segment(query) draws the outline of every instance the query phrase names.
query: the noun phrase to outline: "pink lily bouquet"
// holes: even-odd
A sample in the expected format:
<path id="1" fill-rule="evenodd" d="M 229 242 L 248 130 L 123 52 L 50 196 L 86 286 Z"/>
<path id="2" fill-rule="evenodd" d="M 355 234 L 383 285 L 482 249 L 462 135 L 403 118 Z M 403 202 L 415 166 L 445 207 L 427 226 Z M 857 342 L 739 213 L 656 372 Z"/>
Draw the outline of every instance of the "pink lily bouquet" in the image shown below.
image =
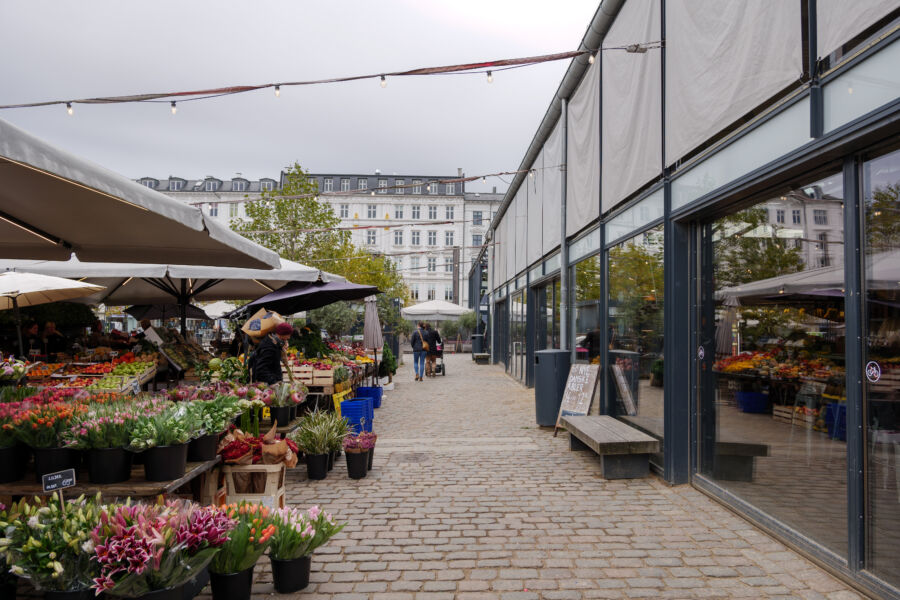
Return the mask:
<path id="1" fill-rule="evenodd" d="M 236 523 L 222 511 L 214 507 L 202 507 L 194 503 L 182 501 L 169 501 L 163 504 L 110 506 L 101 512 L 98 525 L 91 534 L 96 559 L 100 567 L 100 575 L 94 579 L 93 588 L 97 591 L 120 597 L 135 597 L 154 591 L 182 585 L 206 567 L 225 542 Z"/>
<path id="2" fill-rule="evenodd" d="M 284 507 L 274 512 L 271 516 L 271 523 L 277 528 L 270 542 L 270 556 L 277 560 L 289 560 L 309 556 L 318 548 L 343 529 L 347 523 L 337 524 L 331 514 L 325 513 L 316 505 L 305 511 L 298 508 Z"/>

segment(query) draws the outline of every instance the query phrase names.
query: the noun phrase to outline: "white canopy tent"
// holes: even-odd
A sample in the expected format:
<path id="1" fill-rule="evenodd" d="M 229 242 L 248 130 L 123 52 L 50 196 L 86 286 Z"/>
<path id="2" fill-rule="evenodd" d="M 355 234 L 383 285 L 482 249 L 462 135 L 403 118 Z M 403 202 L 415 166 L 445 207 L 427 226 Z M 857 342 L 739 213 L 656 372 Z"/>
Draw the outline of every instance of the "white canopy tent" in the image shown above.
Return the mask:
<path id="1" fill-rule="evenodd" d="M 108 263 L 86 263 L 73 258 L 68 261 L 28 261 L 0 260 L 0 270 L 25 271 L 75 279 L 107 288 L 80 300 L 85 303 L 115 305 L 178 303 L 184 305 L 194 302 L 255 299 L 292 282 L 302 282 L 343 280 L 342 277 L 300 264 L 282 259 L 278 269 L 246 269 L 226 267 L 209 267 L 185 265 Z M 182 319 L 182 330 L 186 326 Z"/>
<path id="2" fill-rule="evenodd" d="M 428 321 L 439 321 L 456 319 L 470 310 L 453 303 L 441 300 L 431 300 L 407 307 L 402 308 L 401 313 L 404 318 L 408 319 Z"/>
<path id="3" fill-rule="evenodd" d="M 68 260 L 73 252 L 82 260 L 158 263 L 184 263 L 261 269 L 280 266 L 277 254 L 244 238 L 205 216 L 199 209 L 189 206 L 49 144 L 0 119 L 0 168 L 3 184 L 0 188 L 0 257 L 12 259 Z"/>

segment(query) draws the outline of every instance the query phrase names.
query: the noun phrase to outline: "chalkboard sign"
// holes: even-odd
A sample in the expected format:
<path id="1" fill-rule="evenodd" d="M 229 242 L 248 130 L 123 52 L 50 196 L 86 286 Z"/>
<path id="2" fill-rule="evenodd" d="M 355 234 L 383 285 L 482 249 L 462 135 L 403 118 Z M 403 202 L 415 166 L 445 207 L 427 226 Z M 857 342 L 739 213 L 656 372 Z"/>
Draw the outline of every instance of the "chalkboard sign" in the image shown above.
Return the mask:
<path id="1" fill-rule="evenodd" d="M 44 492 L 49 492 L 76 486 L 75 469 L 68 469 L 63 471 L 42 475 L 42 484 Z"/>
<path id="2" fill-rule="evenodd" d="M 594 364 L 577 363 L 572 365 L 566 382 L 557 422 L 557 429 L 561 417 L 571 415 L 587 415 L 589 411 L 596 388 L 599 370 L 599 364 Z"/>

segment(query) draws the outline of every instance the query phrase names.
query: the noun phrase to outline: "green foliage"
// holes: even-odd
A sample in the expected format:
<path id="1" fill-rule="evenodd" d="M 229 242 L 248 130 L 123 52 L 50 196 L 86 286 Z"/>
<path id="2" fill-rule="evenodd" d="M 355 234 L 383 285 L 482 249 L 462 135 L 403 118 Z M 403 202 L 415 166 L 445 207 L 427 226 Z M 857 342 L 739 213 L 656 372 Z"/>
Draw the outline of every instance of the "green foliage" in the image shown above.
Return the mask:
<path id="1" fill-rule="evenodd" d="M 801 271 L 804 267 L 800 248 L 787 246 L 793 240 L 777 237 L 778 228 L 767 224 L 767 210 L 760 208 L 749 208 L 717 220 L 713 227 L 713 234 L 718 237 L 715 243 L 715 272 L 717 288 L 729 287 L 782 275 Z"/>
<path id="2" fill-rule="evenodd" d="M 658 352 L 662 350 L 664 280 L 662 262 L 661 247 L 644 245 L 631 239 L 616 246 L 609 251 L 609 300 L 616 310 L 615 325 L 618 327 L 622 346 L 636 351 L 640 346 L 645 352 Z"/>
<path id="3" fill-rule="evenodd" d="M 348 302 L 336 302 L 311 311 L 309 316 L 322 327 L 331 337 L 336 338 L 350 330 L 360 317 L 360 313 L 352 308 Z"/>
<path id="4" fill-rule="evenodd" d="M 439 329 L 442 337 L 451 338 L 455 338 L 460 331 L 460 325 L 458 320 L 449 320 L 441 323 Z"/>
<path id="5" fill-rule="evenodd" d="M 465 332 L 471 333 L 475 332 L 478 322 L 478 318 L 477 313 L 473 311 L 470 311 L 460 316 L 458 322 L 459 328 Z"/>
<path id="6" fill-rule="evenodd" d="M 869 250 L 892 250 L 900 247 L 900 205 L 897 204 L 900 197 L 900 184 L 892 184 L 884 187 L 875 189 L 872 194 L 872 198 L 866 202 L 866 243 Z"/>
<path id="7" fill-rule="evenodd" d="M 383 349 L 383 353 L 380 365 L 379 366 L 379 377 L 385 377 L 395 374 L 397 369 L 397 363 L 392 351 L 389 346 L 385 345 Z"/>
<path id="8" fill-rule="evenodd" d="M 314 357 L 327 355 L 329 351 L 321 336 L 321 327 L 311 321 L 307 324 L 295 324 L 295 330 L 297 333 L 291 337 L 288 343 L 290 347 L 297 349 L 307 357 Z"/>

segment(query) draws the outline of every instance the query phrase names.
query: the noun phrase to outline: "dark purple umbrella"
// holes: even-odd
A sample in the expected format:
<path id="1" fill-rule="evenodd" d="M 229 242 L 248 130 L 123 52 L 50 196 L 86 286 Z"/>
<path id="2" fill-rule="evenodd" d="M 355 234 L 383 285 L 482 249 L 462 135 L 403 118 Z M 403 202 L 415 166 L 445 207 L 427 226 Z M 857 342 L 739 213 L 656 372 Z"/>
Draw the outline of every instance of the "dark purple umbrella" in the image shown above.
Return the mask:
<path id="1" fill-rule="evenodd" d="M 230 317 L 247 312 L 252 312 L 261 307 L 285 315 L 318 308 L 339 301 L 359 300 L 371 295 L 381 293 L 376 287 L 356 284 L 344 281 L 318 282 L 292 282 L 277 290 L 259 298 L 229 314 Z"/>
<path id="2" fill-rule="evenodd" d="M 134 305 L 125 309 L 125 312 L 138 320 L 147 319 L 151 320 L 181 318 L 180 305 L 173 303 L 168 304 Z M 196 306 L 190 304 L 186 306 L 186 318 L 193 319 L 212 320 L 204 311 Z"/>

